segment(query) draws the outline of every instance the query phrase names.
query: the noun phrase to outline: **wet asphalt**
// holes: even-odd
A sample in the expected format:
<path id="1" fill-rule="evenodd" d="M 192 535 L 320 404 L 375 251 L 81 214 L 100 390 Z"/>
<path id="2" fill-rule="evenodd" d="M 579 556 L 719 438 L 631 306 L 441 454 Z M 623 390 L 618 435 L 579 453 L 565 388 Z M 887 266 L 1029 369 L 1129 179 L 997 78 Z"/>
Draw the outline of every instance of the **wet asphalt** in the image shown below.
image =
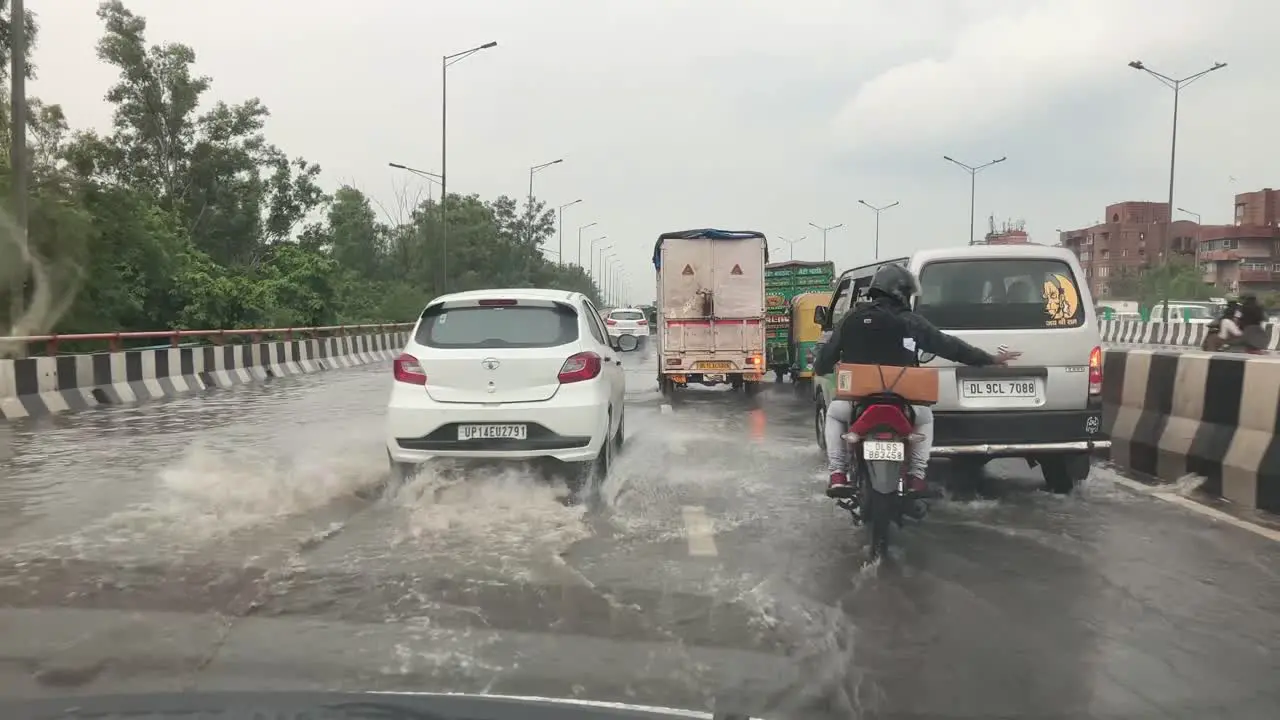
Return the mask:
<path id="1" fill-rule="evenodd" d="M 664 410 L 650 357 L 628 356 L 627 446 L 605 487 L 606 508 L 596 513 L 562 503 L 556 490 L 516 470 L 468 476 L 433 470 L 402 486 L 388 486 L 381 420 L 391 372 L 381 365 L 307 376 L 132 407 L 116 407 L 0 427 L 0 695 L 21 696 L 197 689 L 321 689 L 444 690 L 544 695 L 748 711 L 767 717 L 1273 718 L 1280 702 L 1280 557 L 1275 542 L 1133 490 L 1100 464 L 1077 495 L 1062 498 L 1042 491 L 1040 474 L 1017 460 L 992 463 L 978 480 L 980 494 L 935 502 L 929 518 L 900 532 L 890 562 L 867 566 L 863 532 L 826 499 L 809 398 L 786 383 L 750 399 L 730 391 L 692 388 Z M 930 471 L 934 480 L 970 487 L 944 463 Z"/>

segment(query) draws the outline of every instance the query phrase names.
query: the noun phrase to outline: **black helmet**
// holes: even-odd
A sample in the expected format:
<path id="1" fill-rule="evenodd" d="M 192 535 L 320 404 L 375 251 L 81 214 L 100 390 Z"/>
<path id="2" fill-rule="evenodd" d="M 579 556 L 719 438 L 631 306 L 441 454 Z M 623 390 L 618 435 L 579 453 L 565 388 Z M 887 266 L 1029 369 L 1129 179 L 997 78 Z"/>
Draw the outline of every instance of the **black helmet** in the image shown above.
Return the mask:
<path id="1" fill-rule="evenodd" d="M 891 298 L 905 306 L 909 306 L 912 297 L 919 292 L 919 286 L 913 274 L 906 268 L 897 264 L 888 264 L 877 270 L 868 288 L 868 293 L 883 295 Z"/>

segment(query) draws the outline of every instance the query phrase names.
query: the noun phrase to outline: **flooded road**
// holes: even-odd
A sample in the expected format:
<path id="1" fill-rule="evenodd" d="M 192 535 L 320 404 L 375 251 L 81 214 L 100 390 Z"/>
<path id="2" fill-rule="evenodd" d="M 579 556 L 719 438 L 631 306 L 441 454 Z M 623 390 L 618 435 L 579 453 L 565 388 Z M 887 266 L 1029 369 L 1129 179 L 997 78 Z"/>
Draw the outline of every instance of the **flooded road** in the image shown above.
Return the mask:
<path id="1" fill-rule="evenodd" d="M 849 717 L 855 711 L 934 717 L 1269 717 L 1280 704 L 1280 553 L 1267 539 L 1132 491 L 1101 466 L 1075 497 L 1043 493 L 1039 473 L 1014 460 L 991 464 L 983 500 L 937 502 L 929 519 L 898 534 L 893 564 L 866 569 L 862 534 L 824 496 L 824 463 L 814 441 L 811 405 L 788 385 L 772 386 L 757 401 L 719 390 L 692 389 L 664 412 L 649 358 L 628 357 L 627 445 L 606 485 L 607 511 L 598 515 L 561 503 L 556 490 L 514 471 L 474 478 L 429 472 L 401 486 L 388 486 L 381 420 L 391 372 L 380 365 L 292 378 L 130 408 L 116 407 L 0 427 L 0 694 L 21 696 L 186 689 L 364 689 L 488 691 L 749 710 L 770 717 Z"/>

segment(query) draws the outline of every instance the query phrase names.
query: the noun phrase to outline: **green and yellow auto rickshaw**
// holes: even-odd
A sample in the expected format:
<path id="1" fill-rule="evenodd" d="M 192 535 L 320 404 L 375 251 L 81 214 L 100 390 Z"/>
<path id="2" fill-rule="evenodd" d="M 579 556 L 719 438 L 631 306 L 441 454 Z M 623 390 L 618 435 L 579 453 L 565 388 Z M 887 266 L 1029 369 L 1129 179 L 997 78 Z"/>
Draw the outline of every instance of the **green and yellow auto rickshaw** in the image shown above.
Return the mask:
<path id="1" fill-rule="evenodd" d="M 790 371 L 793 382 L 797 384 L 812 382 L 816 347 L 822 333 L 821 327 L 814 322 L 814 307 L 829 305 L 831 297 L 831 292 L 810 292 L 797 295 L 792 299 L 789 310 L 790 320 Z"/>

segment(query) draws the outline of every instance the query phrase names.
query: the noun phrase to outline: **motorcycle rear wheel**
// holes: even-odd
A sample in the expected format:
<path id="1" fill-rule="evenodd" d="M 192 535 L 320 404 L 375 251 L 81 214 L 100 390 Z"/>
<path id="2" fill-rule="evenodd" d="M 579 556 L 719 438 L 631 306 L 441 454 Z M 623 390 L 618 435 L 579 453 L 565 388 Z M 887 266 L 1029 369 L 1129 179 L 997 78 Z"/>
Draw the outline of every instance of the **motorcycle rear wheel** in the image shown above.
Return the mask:
<path id="1" fill-rule="evenodd" d="M 889 547 L 890 529 L 897 511 L 898 497 L 897 493 L 881 493 L 874 490 L 864 476 L 861 483 L 862 493 L 862 518 L 868 532 L 870 558 L 873 562 L 887 556 Z"/>

